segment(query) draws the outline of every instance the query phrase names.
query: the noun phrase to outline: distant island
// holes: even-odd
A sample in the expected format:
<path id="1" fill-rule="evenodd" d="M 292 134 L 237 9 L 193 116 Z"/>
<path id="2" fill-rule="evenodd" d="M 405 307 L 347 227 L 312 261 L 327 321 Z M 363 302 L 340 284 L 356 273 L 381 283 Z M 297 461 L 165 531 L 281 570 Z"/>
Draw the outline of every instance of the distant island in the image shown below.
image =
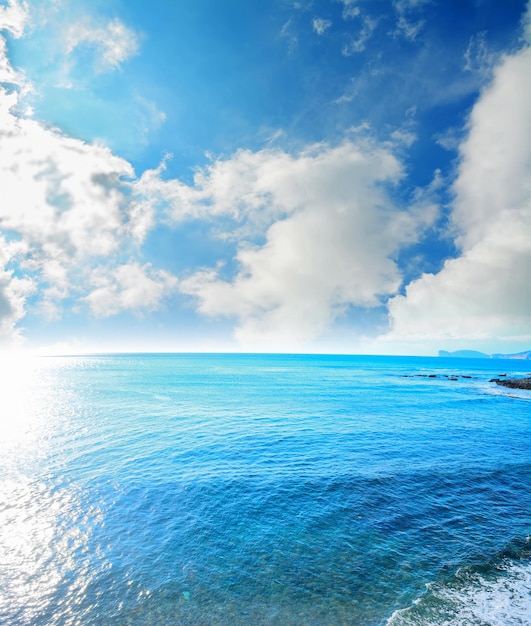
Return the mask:
<path id="1" fill-rule="evenodd" d="M 531 360 L 531 349 L 523 352 L 511 354 L 488 354 L 473 350 L 460 350 L 451 352 L 443 350 L 439 350 L 438 357 L 445 357 L 468 358 L 479 358 L 504 359 Z"/>

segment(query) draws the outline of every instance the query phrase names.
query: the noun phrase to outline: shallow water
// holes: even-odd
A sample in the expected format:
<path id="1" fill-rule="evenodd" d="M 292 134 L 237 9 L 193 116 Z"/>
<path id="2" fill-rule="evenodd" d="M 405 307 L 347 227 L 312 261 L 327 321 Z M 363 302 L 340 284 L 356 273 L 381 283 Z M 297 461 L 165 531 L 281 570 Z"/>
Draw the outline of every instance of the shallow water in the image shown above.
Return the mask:
<path id="1" fill-rule="evenodd" d="M 4 372 L 0 453 L 0 623 L 37 626 L 71 625 L 296 625 L 523 624 L 522 617 L 530 614 L 531 454 L 531 393 L 500 389 L 487 381 L 501 373 L 527 373 L 526 362 L 432 358 L 230 355 L 124 355 L 118 356 L 45 358 L 13 364 Z"/>

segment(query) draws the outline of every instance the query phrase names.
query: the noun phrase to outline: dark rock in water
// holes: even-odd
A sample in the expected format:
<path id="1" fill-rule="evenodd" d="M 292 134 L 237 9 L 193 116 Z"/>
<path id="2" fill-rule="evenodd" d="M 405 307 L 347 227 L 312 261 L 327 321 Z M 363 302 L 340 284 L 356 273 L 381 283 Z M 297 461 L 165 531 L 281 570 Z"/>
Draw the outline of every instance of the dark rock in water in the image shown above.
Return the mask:
<path id="1" fill-rule="evenodd" d="M 490 382 L 494 382 L 498 385 L 510 388 L 517 389 L 531 390 L 531 377 L 526 378 L 510 379 L 499 380 L 501 379 L 491 379 Z"/>
<path id="2" fill-rule="evenodd" d="M 474 379 L 475 377 L 469 375 L 465 375 L 451 374 L 452 375 L 441 373 L 443 374 L 437 374 L 431 373 L 433 374 L 403 374 L 402 377 L 413 378 L 413 377 L 428 378 L 432 379 L 437 378 L 440 376 L 449 380 L 456 381 L 460 378 L 465 379 Z"/>

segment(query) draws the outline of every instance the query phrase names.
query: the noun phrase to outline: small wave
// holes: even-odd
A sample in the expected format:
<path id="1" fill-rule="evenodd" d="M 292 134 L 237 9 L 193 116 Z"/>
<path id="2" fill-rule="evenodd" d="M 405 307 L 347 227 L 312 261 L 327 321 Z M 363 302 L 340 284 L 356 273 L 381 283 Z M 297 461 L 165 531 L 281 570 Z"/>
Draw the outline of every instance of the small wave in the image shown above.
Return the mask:
<path id="1" fill-rule="evenodd" d="M 529 537 L 525 547 L 516 555 L 513 550 L 486 566 L 467 567 L 460 569 L 450 580 L 428 584 L 426 593 L 421 596 L 408 608 L 395 611 L 386 623 L 386 626 L 522 626 L 529 623 L 531 612 L 531 546 Z"/>

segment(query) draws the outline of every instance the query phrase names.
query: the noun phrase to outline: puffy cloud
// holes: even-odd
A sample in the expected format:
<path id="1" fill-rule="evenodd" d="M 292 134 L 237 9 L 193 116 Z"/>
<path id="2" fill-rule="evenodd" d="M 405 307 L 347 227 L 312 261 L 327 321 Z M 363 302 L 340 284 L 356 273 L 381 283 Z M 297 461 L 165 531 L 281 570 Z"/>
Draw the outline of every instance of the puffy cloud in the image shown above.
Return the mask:
<path id="1" fill-rule="evenodd" d="M 117 18 L 103 25 L 95 25 L 88 23 L 79 23 L 70 26 L 66 34 L 65 42 L 66 54 L 71 57 L 75 51 L 82 46 L 87 46 L 93 48 L 95 53 L 95 66 L 97 70 L 102 72 L 116 69 L 125 61 L 138 52 L 139 44 L 137 35 L 129 29 Z"/>
<path id="2" fill-rule="evenodd" d="M 115 267 L 99 267 L 92 272 L 90 281 L 95 288 L 83 299 L 88 302 L 93 313 L 100 317 L 108 317 L 127 310 L 137 313 L 150 312 L 160 308 L 163 298 L 176 287 L 177 281 L 171 274 L 162 270 L 155 270 L 149 264 L 141 266 L 137 261 Z"/>
<path id="3" fill-rule="evenodd" d="M 27 87 L 23 76 L 14 71 L 7 57 L 5 42 L 0 36 L 0 185 L 2 200 L 0 207 L 0 228 L 5 234 L 0 241 L 0 338 L 16 340 L 22 335 L 18 325 L 26 313 L 31 296 L 33 309 L 48 318 L 60 318 L 64 300 L 71 298 L 87 302 L 95 314 L 107 316 L 123 310 L 150 311 L 162 303 L 163 296 L 176 282 L 171 275 L 134 262 L 117 264 L 120 257 L 131 256 L 142 242 L 153 222 L 148 206 L 135 200 L 134 186 L 135 174 L 129 162 L 112 154 L 110 150 L 102 145 L 90 144 L 66 136 L 18 113 L 20 95 Z M 136 38 L 116 20 L 105 28 L 91 29 L 76 27 L 69 32 L 69 53 L 84 42 L 95 46 L 102 55 L 103 63 L 115 67 L 136 49 Z M 11 1 L 8 7 L 0 10 L 0 27 L 20 37 L 27 16 L 25 6 Z M 115 268 L 113 273 L 102 268 L 106 265 Z M 9 90 L 1 84 L 10 83 Z M 97 264 L 100 270 L 90 270 Z"/>
<path id="4" fill-rule="evenodd" d="M 22 36 L 26 24 L 28 20 L 28 12 L 27 5 L 16 0 L 9 0 L 7 6 L 0 6 L 0 31 L 9 31 L 13 37 L 18 38 Z M 7 54 L 7 48 L 5 38 L 0 35 L 0 84 L 5 83 L 10 83 L 21 87 L 25 86 L 23 76 L 14 70 L 9 61 Z"/>
<path id="5" fill-rule="evenodd" d="M 9 31 L 16 38 L 21 37 L 28 19 L 28 10 L 26 2 L 20 2 L 17 0 L 8 0 L 7 6 L 0 6 L 0 31 L 5 30 Z"/>
<path id="6" fill-rule="evenodd" d="M 393 324 L 392 337 L 457 338 L 467 339 L 526 337 L 531 341 L 531 291 L 529 287 L 529 274 L 531 267 L 531 119 L 531 49 L 526 47 L 517 53 L 506 57 L 495 70 L 492 83 L 483 91 L 470 116 L 468 138 L 461 144 L 459 172 L 454 185 L 455 199 L 453 203 L 452 224 L 461 255 L 447 262 L 437 275 L 426 274 L 408 286 L 405 295 L 392 299 L 389 306 Z"/>
<path id="7" fill-rule="evenodd" d="M 0 208 L 0 227 L 2 231 L 12 233 L 21 244 L 16 257 L 17 275 L 0 264 L 0 333 L 17 335 L 16 324 L 23 316 L 28 294 L 39 290 L 35 297 L 40 313 L 49 318 L 61 317 L 61 302 L 70 297 L 83 297 L 90 288 L 80 279 L 85 271 L 96 263 L 131 254 L 142 241 L 152 224 L 151 215 L 134 199 L 133 186 L 134 173 L 130 163 L 114 155 L 104 146 L 89 144 L 67 137 L 55 130 L 45 128 L 35 121 L 19 117 L 13 112 L 19 97 L 0 87 L 0 187 L 3 193 Z M 128 271 L 119 269 L 115 281 L 100 284 L 87 301 L 98 315 L 128 308 L 152 310 L 160 300 L 160 294 L 171 281 L 146 270 L 142 273 L 134 267 Z M 137 278 L 135 289 L 126 282 L 131 275 Z M 134 299 L 138 296 L 144 299 L 143 305 Z"/>
<path id="8" fill-rule="evenodd" d="M 134 175 L 129 163 L 115 156 L 105 147 L 87 144 L 43 127 L 35 121 L 15 116 L 10 110 L 16 103 L 17 97 L 0 89 L 0 137 L 2 144 L 0 159 L 0 183 L 4 199 L 0 207 L 0 223 L 2 227 L 22 234 L 28 241 L 53 255 L 57 252 L 72 257 L 94 254 L 107 254 L 118 247 L 121 234 L 128 228 L 123 213 L 125 186 L 123 179 Z"/>
<path id="9" fill-rule="evenodd" d="M 35 289 L 34 282 L 29 278 L 20 278 L 14 275 L 14 271 L 10 266 L 13 260 L 24 251 L 24 244 L 20 242 L 7 242 L 5 238 L 0 237 L 0 345 L 15 343 L 21 340 L 21 333 L 16 324 L 24 317 L 26 299 Z"/>
<path id="10" fill-rule="evenodd" d="M 240 151 L 231 159 L 217 162 L 196 174 L 195 186 L 189 188 L 175 181 L 160 183 L 173 203 L 173 214 L 176 219 L 192 216 L 229 216 L 238 228 L 243 222 L 248 230 L 239 231 L 240 242 L 237 254 L 238 272 L 230 279 L 223 279 L 223 266 L 198 271 L 180 283 L 180 290 L 197 298 L 200 312 L 209 316 L 226 315 L 237 319 L 236 336 L 244 346 L 272 348 L 275 341 L 292 347 L 320 334 L 350 305 L 375 308 L 390 294 L 395 294 L 401 284 L 401 273 L 393 259 L 401 248 L 415 241 L 423 227 L 435 218 L 434 212 L 424 206 L 401 212 L 392 202 L 386 189 L 402 177 L 401 165 L 390 149 L 365 142 L 358 144 L 348 142 L 334 148 L 321 145 L 295 156 L 276 150 L 258 152 Z"/>

